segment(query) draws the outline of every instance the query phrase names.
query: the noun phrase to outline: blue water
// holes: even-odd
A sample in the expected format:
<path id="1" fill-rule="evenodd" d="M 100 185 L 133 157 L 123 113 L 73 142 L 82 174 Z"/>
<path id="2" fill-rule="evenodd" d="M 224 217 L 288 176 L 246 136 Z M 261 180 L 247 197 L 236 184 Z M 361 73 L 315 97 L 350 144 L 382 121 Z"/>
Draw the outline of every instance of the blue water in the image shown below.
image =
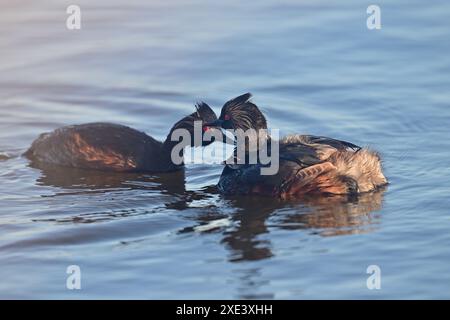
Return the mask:
<path id="1" fill-rule="evenodd" d="M 67 299 L 118 298 L 159 299 L 271 298 L 276 299 L 344 298 L 361 299 L 450 298 L 450 76 L 450 4 L 446 1 L 380 1 L 382 30 L 368 30 L 366 24 L 368 1 L 261 1 L 250 3 L 232 0 L 219 5 L 208 1 L 81 1 L 82 30 L 66 30 L 66 9 L 73 1 L 3 1 L 0 22 L 0 298 L 46 298 Z M 193 110 L 195 101 L 205 100 L 218 112 L 225 101 L 247 91 L 254 93 L 254 102 L 265 112 L 271 128 L 280 128 L 282 132 L 326 135 L 377 149 L 382 154 L 386 176 L 390 182 L 388 188 L 350 203 L 319 198 L 309 202 L 281 202 L 267 198 L 226 198 L 213 191 L 222 170 L 221 165 L 189 164 L 184 172 L 165 175 L 131 174 L 110 174 L 58 168 L 33 168 L 21 154 L 39 134 L 67 124 L 108 121 L 129 125 L 162 140 L 173 123 Z M 78 264 L 82 274 L 82 290 L 66 289 L 66 267 Z M 366 285 L 368 265 L 378 265 L 381 270 L 381 290 L 369 290 Z"/>

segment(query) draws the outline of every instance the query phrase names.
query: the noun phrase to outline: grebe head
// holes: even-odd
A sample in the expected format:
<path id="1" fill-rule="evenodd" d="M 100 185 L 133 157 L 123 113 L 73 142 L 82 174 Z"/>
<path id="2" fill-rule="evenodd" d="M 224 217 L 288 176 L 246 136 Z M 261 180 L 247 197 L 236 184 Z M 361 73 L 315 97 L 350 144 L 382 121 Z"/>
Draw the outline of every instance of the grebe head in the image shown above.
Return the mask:
<path id="1" fill-rule="evenodd" d="M 191 147 L 195 147 L 204 146 L 211 144 L 215 140 L 207 141 L 203 141 L 203 135 L 201 140 L 199 139 L 194 139 L 195 136 L 194 127 L 195 122 L 200 122 L 200 128 L 204 128 L 202 129 L 202 136 L 206 130 L 204 124 L 213 122 L 217 121 L 217 117 L 213 110 L 204 102 L 200 102 L 195 105 L 197 111 L 185 117 L 176 123 L 172 128 L 169 134 L 168 139 L 169 141 L 171 135 L 174 130 L 179 129 L 183 129 L 188 130 L 191 136 Z"/>
<path id="2" fill-rule="evenodd" d="M 245 131 L 249 129 L 253 129 L 258 130 L 263 129 L 267 129 L 267 123 L 265 117 L 256 105 L 249 101 L 252 95 L 250 93 L 246 93 L 231 100 L 225 103 L 222 108 L 220 116 L 218 120 L 204 124 L 208 127 L 219 127 L 225 129 L 240 129 Z"/>

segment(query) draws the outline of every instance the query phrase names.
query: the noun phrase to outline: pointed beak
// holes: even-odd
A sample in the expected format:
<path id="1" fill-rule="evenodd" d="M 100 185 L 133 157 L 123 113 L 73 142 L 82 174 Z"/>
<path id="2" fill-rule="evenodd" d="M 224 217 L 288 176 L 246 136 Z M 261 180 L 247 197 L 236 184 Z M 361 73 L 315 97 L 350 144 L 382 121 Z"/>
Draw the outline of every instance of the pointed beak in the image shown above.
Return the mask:
<path id="1" fill-rule="evenodd" d="M 215 120 L 215 121 L 203 124 L 203 127 L 220 128 L 221 128 L 224 121 L 220 119 L 219 119 Z"/>

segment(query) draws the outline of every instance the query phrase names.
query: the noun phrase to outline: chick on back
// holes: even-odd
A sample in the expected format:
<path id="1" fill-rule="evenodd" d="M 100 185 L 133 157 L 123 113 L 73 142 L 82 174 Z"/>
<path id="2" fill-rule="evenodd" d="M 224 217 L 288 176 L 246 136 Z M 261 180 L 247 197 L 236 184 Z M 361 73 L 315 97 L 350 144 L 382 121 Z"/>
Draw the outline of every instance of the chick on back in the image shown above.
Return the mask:
<path id="1" fill-rule="evenodd" d="M 308 135 L 290 135 L 283 138 L 279 141 L 279 171 L 273 175 L 261 175 L 261 169 L 264 165 L 259 162 L 255 164 L 226 165 L 222 173 L 218 186 L 220 191 L 226 194 L 259 194 L 283 197 L 298 197 L 308 194 L 356 194 L 372 191 L 386 184 L 387 180 L 383 174 L 380 157 L 376 152 L 344 141 L 325 137 Z M 256 105 L 249 101 L 252 96 L 248 93 L 228 101 L 223 107 L 219 119 L 207 125 L 227 129 L 242 129 L 267 130 L 265 117 Z M 271 143 L 272 139 L 267 133 L 259 136 Z"/>

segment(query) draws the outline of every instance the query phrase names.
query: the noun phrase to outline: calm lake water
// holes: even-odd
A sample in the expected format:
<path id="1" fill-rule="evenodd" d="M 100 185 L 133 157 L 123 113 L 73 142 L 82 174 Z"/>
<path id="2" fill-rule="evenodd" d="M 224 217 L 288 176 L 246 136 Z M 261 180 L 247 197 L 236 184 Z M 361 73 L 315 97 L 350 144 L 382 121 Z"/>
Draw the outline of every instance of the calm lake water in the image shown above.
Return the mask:
<path id="1" fill-rule="evenodd" d="M 0 298 L 115 298 L 160 299 L 270 298 L 279 299 L 342 298 L 450 298 L 450 3 L 446 1 L 380 1 L 382 30 L 366 29 L 366 8 L 372 1 L 261 1 L 251 4 L 235 0 L 220 5 L 205 1 L 38 1 L 8 1 L 1 1 L 0 20 Z M 251 197 L 225 198 L 213 190 L 223 168 L 218 164 L 188 164 L 184 172 L 160 175 L 103 173 L 61 168 L 34 168 L 21 155 L 39 134 L 64 125 L 100 121 L 108 121 L 129 125 L 162 140 L 173 123 L 192 111 L 195 101 L 206 100 L 217 113 L 225 101 L 247 91 L 254 93 L 254 102 L 264 110 L 271 128 L 281 128 L 283 133 L 308 133 L 335 137 L 377 149 L 383 156 L 386 175 L 391 183 L 386 189 L 351 202 L 334 199 L 315 199 L 308 202 L 281 202 L 275 199 Z M 66 30 L 66 7 L 75 2 L 82 8 L 82 30 Z M 67 266 L 80 265 L 82 275 L 82 290 L 66 290 Z M 381 290 L 369 290 L 366 285 L 368 265 L 378 265 L 381 270 Z"/>

